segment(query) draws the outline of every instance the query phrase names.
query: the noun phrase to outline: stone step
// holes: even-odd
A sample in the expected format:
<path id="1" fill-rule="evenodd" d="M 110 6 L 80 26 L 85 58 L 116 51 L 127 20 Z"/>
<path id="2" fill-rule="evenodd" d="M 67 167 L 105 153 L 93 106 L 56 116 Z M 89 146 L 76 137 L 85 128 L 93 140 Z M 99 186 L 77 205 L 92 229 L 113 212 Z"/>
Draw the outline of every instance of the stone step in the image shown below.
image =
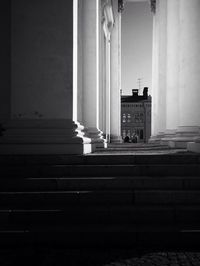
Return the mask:
<path id="1" fill-rule="evenodd" d="M 124 164 L 128 165 L 143 164 L 141 165 L 148 164 L 200 164 L 200 155 L 192 153 L 176 153 L 174 154 L 144 154 L 140 155 L 136 154 L 132 155 L 127 154 L 123 155 L 117 154 L 102 154 L 104 155 L 91 154 L 78 156 L 72 155 L 71 156 L 65 155 L 25 155 L 27 156 L 21 155 L 3 155 L 5 156 L 0 155 L 0 167 L 7 165 L 11 166 L 15 165 L 19 166 L 43 165 L 76 165 L 80 164 L 85 165 L 89 165 L 93 164 L 98 165 L 109 165 Z"/>
<path id="2" fill-rule="evenodd" d="M 20 191 L 65 191 L 100 190 L 121 190 L 125 189 L 140 190 L 154 189 L 169 190 L 196 190 L 200 189 L 200 177 L 186 176 L 185 177 L 179 176 L 159 176 L 155 177 L 143 176 L 128 176 L 106 177 L 82 177 L 74 176 L 76 177 L 47 178 L 0 178 L 0 192 L 7 192 L 11 191 L 15 192 Z"/>
<path id="3" fill-rule="evenodd" d="M 144 225 L 174 225 L 199 225 L 200 219 L 200 206 L 194 206 L 192 205 L 188 206 L 180 205 L 175 207 L 165 206 L 140 206 L 142 207 L 128 206 L 124 207 L 120 206 L 114 206 L 110 207 L 106 206 L 84 206 L 80 207 L 68 206 L 65 210 L 57 209 L 34 209 L 30 210 L 28 209 L 0 210 L 0 230 L 16 227 L 21 229 L 28 228 L 33 225 L 58 225 L 80 225 L 80 226 L 88 224 L 95 225 L 93 224 L 104 225 L 112 224 L 115 225 L 119 224 Z"/>
<path id="4" fill-rule="evenodd" d="M 57 228 L 44 226 L 38 227 L 34 227 L 24 230 L 18 229 L 0 231 L 0 243 L 4 248 L 7 246 L 12 247 L 21 246 L 38 246 L 46 248 L 52 246 L 57 247 L 61 247 L 61 246 L 73 248 L 82 247 L 84 248 L 89 247 L 113 247 L 111 248 L 118 247 L 131 247 L 144 248 L 149 246 L 162 248 L 171 247 L 187 247 L 192 248 L 199 247 L 200 243 L 200 227 L 160 226 L 136 226 L 138 227 L 130 226 L 104 226 L 100 228 L 97 226 L 86 225 L 85 227 L 75 226 L 66 228 L 58 227 Z"/>
<path id="5" fill-rule="evenodd" d="M 125 204 L 131 205 L 133 201 L 133 195 L 132 191 L 95 191 L 97 192 L 89 191 L 42 191 L 38 192 L 34 191 L 35 192 L 0 192 L 0 208 L 30 208 L 28 209 L 43 207 L 59 208 L 71 205 L 85 205 L 89 204 L 94 205 L 98 204 L 109 205 L 120 204 L 127 205 Z"/>
<path id="6" fill-rule="evenodd" d="M 1 166 L 1 176 L 5 178 L 6 177 L 28 177 L 26 178 L 35 177 L 73 177 L 77 176 L 92 177 L 100 177 L 131 176 L 200 176 L 200 164 L 163 164 L 137 165 L 116 165 L 49 165 L 51 166 L 44 165 L 40 166 L 36 165 L 32 167 L 28 166 Z"/>
<path id="7" fill-rule="evenodd" d="M 196 205 L 200 205 L 200 191 L 198 190 L 187 191 L 179 190 L 173 190 L 168 191 L 164 190 L 133 190 L 135 191 L 127 190 L 118 191 L 113 191 L 48 191 L 20 192 L 0 192 L 0 208 L 10 208 L 8 209 L 17 208 L 27 208 L 31 209 L 40 207 L 63 208 L 66 206 L 76 206 L 81 205 L 85 206 L 92 205 L 106 205 L 110 206 L 115 205 L 121 205 L 128 206 L 133 205 L 138 206 L 147 204 L 152 205 L 170 205 L 175 206 L 181 204 L 189 205 L 192 204 Z"/>

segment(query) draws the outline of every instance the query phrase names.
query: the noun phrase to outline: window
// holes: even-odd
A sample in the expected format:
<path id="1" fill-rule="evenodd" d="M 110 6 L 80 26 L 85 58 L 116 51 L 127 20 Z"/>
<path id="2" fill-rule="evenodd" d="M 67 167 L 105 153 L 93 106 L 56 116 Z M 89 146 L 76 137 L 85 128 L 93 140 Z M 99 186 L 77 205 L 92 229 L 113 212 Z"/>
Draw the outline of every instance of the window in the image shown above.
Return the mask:
<path id="1" fill-rule="evenodd" d="M 130 123 L 131 121 L 131 115 L 129 113 L 127 116 L 127 122 Z"/>
<path id="2" fill-rule="evenodd" d="M 140 122 L 139 114 L 137 113 L 136 112 L 134 119 L 136 123 Z"/>
<path id="3" fill-rule="evenodd" d="M 122 118 L 122 122 L 125 123 L 126 123 L 126 114 L 123 114 Z"/>

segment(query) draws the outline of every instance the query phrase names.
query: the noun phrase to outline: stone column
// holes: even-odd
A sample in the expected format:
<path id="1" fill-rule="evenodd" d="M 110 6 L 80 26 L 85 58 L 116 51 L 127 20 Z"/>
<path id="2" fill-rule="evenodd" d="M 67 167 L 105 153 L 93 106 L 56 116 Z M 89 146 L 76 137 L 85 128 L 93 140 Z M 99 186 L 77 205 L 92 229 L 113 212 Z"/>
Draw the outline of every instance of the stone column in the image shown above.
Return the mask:
<path id="1" fill-rule="evenodd" d="M 121 133 L 121 101 L 120 97 L 121 81 L 121 14 L 118 10 L 118 0 L 114 0 L 113 2 L 114 24 L 114 25 L 111 36 L 111 71 L 110 76 L 111 74 L 110 95 L 110 139 L 111 143 L 117 143 L 122 142 Z"/>
<path id="2" fill-rule="evenodd" d="M 103 20 L 104 22 L 103 16 L 104 18 L 103 12 L 103 8 L 104 4 L 102 0 L 101 2 L 101 6 L 100 15 L 101 19 L 100 28 L 100 59 L 99 63 L 100 67 L 100 71 L 99 75 L 100 79 L 99 93 L 99 127 L 100 129 L 104 134 L 105 137 L 106 126 L 105 125 L 105 116 L 106 118 L 105 111 L 106 113 L 105 106 L 105 84 L 106 80 L 105 78 L 106 74 L 105 65 L 106 67 L 105 60 L 105 39 L 103 27 Z"/>
<path id="3" fill-rule="evenodd" d="M 84 66 L 82 61 L 83 53 L 83 47 L 82 43 L 83 35 L 82 29 L 83 15 L 83 1 L 81 0 L 73 0 L 74 5 L 73 16 L 73 51 L 73 120 L 77 124 L 77 128 L 76 130 L 78 134 L 76 135 L 83 139 L 83 147 L 84 153 L 89 153 L 93 150 L 92 149 L 91 139 L 85 136 L 83 122 L 83 116 L 82 118 L 83 109 L 82 111 L 83 105 L 83 86 L 82 82 L 83 78 L 83 70 Z"/>
<path id="4" fill-rule="evenodd" d="M 96 147 L 104 147 L 104 140 L 102 136 L 102 133 L 99 129 L 99 45 L 100 23 L 100 18 L 99 14 L 100 6 L 100 0 L 83 0 L 82 3 L 83 16 L 82 17 L 82 44 L 83 48 L 82 61 L 82 84 L 83 96 L 82 105 L 83 103 L 82 112 L 82 121 L 85 128 L 84 130 L 86 137 L 91 138 L 92 148 L 94 151 Z"/>
<path id="5" fill-rule="evenodd" d="M 185 0 L 180 0 L 180 43 L 181 41 L 180 50 L 180 92 L 179 90 L 180 108 L 179 110 L 180 114 L 180 136 L 185 142 L 192 141 L 196 141 L 196 143 L 188 143 L 188 149 L 192 151 L 196 151 L 200 152 L 200 133 L 200 88 L 199 90 L 200 82 L 200 32 L 199 28 L 200 22 L 200 0 L 193 0 L 189 1 Z"/>
<path id="6" fill-rule="evenodd" d="M 11 17 L 11 1 L 3 1 L 2 4 L 0 11 L 0 29 L 1 33 L 0 52 L 0 80 L 1 84 L 0 95 L 0 125 L 2 124 L 9 119 L 10 115 L 10 103 L 11 81 L 11 75 L 10 71 L 11 63 L 11 29 L 10 25 Z"/>
<path id="7" fill-rule="evenodd" d="M 152 81 L 153 79 L 152 86 L 152 136 L 150 142 L 159 141 L 163 136 L 166 129 L 166 72 L 167 48 L 166 44 L 167 40 L 166 34 L 167 34 L 167 0 L 157 0 L 156 3 L 156 8 L 154 17 L 153 28 L 153 72 Z"/>
<path id="8" fill-rule="evenodd" d="M 111 130 L 110 132 L 111 126 L 110 104 L 111 94 L 111 82 L 110 75 L 111 71 L 110 52 L 110 33 L 108 33 L 108 38 L 107 36 L 105 45 L 106 51 L 105 50 L 106 67 L 105 65 L 106 73 L 106 80 L 105 93 L 105 97 L 106 117 L 105 121 L 106 123 L 106 140 L 109 144 L 110 140 L 110 138 Z"/>
<path id="9" fill-rule="evenodd" d="M 159 34 L 158 27 L 158 15 L 154 14 L 153 19 L 153 36 L 152 55 L 152 119 L 151 140 L 149 141 L 153 141 L 154 137 L 156 140 L 156 136 L 158 133 L 158 129 L 157 112 L 158 102 L 157 104 L 158 98 L 157 94 L 158 86 L 158 77 L 157 79 L 158 71 L 158 36 L 159 38 L 158 32 Z"/>
<path id="10" fill-rule="evenodd" d="M 180 31 L 179 20 L 180 22 L 179 13 L 179 0 L 168 0 L 167 3 L 167 56 L 166 79 L 166 110 L 166 128 L 164 136 L 161 142 L 163 144 L 168 144 L 171 138 L 175 137 L 176 131 L 179 125 L 179 61 L 180 39 Z"/>
<path id="11" fill-rule="evenodd" d="M 52 153 L 77 154 L 83 154 L 82 138 L 77 137 L 76 126 L 72 119 L 72 93 L 73 81 L 72 77 L 73 61 L 73 0 L 67 1 L 61 0 L 55 3 L 54 0 L 45 1 L 23 0 L 12 1 L 11 14 L 11 82 L 10 105 L 10 117 L 4 125 L 5 131 L 0 140 L 0 153 L 14 154 L 48 154 Z"/>
<path id="12" fill-rule="evenodd" d="M 179 14 L 179 0 L 168 0 L 167 3 L 167 82 L 166 105 L 166 128 L 169 130 L 174 130 L 178 128 L 179 122 L 179 61 L 180 39 Z"/>
<path id="13" fill-rule="evenodd" d="M 113 30 L 114 23 L 113 8 L 111 1 L 104 1 L 102 8 L 103 17 L 103 21 L 104 41 L 104 49 L 105 47 L 104 54 L 104 58 L 105 78 L 104 97 L 105 117 L 105 132 L 106 140 L 109 144 L 110 140 L 111 134 L 111 66 L 111 34 Z"/>

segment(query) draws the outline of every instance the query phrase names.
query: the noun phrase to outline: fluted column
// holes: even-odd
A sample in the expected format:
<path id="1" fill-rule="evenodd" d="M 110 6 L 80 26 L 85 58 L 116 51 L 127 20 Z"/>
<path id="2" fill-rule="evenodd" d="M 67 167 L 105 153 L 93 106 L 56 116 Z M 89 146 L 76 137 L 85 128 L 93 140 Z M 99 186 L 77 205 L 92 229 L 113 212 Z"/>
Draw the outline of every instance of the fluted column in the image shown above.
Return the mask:
<path id="1" fill-rule="evenodd" d="M 188 1 L 186 0 L 180 0 L 180 18 L 179 39 L 180 43 L 179 48 L 179 88 L 178 93 L 179 93 L 177 101 L 179 117 L 179 125 L 176 131 L 176 135 L 171 140 L 168 144 L 172 147 L 188 148 L 190 150 L 196 145 L 192 143 L 188 144 L 189 142 L 197 140 L 200 133 L 200 119 L 199 115 L 200 109 L 199 105 L 200 97 L 200 92 L 199 88 L 200 78 L 199 74 L 200 72 L 200 49 L 199 45 L 200 39 L 199 25 L 200 21 L 199 15 L 200 9 L 200 2 L 197 0 Z M 177 80 L 174 76 L 175 82 Z"/>
<path id="2" fill-rule="evenodd" d="M 180 0 L 168 0 L 167 3 L 167 40 L 166 38 L 167 44 L 167 58 L 166 63 L 167 61 L 166 70 L 166 128 L 165 133 L 161 141 L 162 144 L 168 144 L 171 138 L 175 137 L 177 129 L 179 125 L 179 67 L 180 63 L 179 61 L 180 39 L 180 25 L 179 20 L 180 22 L 179 13 L 179 4 Z"/>
<path id="3" fill-rule="evenodd" d="M 183 129 L 182 131 L 187 133 L 185 134 L 187 142 L 188 141 L 196 140 L 196 144 L 194 143 L 188 143 L 188 149 L 194 151 L 200 152 L 200 145 L 198 136 L 200 135 L 200 88 L 199 90 L 200 82 L 200 32 L 199 28 L 200 22 L 200 0 L 181 0 L 180 3 L 180 40 L 181 44 L 180 49 L 180 89 L 179 93 L 180 103 L 180 125 Z"/>
<path id="4" fill-rule="evenodd" d="M 82 121 L 85 128 L 84 130 L 86 137 L 90 138 L 94 151 L 97 146 L 104 146 L 104 140 L 102 136 L 102 133 L 99 129 L 99 45 L 100 23 L 100 16 L 99 12 L 100 8 L 100 0 L 82 0 L 82 9 L 83 13 L 82 20 L 82 47 L 83 45 L 82 62 L 83 65 L 82 70 L 82 108 Z"/>
<path id="5" fill-rule="evenodd" d="M 167 0 L 157 0 L 156 3 L 156 7 L 153 24 L 153 62 L 152 85 L 152 136 L 150 142 L 159 140 L 163 135 L 166 128 L 166 76 L 167 44 L 166 46 L 167 38 Z"/>
<path id="6" fill-rule="evenodd" d="M 169 130 L 174 130 L 178 128 L 179 122 L 179 57 L 180 41 L 179 43 L 180 38 L 179 15 L 179 4 L 180 0 L 168 0 L 167 3 L 167 81 L 166 104 L 166 128 Z"/>
<path id="7" fill-rule="evenodd" d="M 118 0 L 114 0 L 113 2 L 114 24 L 114 25 L 111 36 L 111 71 L 110 76 L 111 74 L 110 95 L 110 139 L 111 143 L 117 143 L 122 141 L 121 134 L 121 101 L 120 97 L 121 81 L 121 14 L 118 10 Z"/>
<path id="8" fill-rule="evenodd" d="M 102 19 L 104 36 L 104 68 L 105 70 L 104 75 L 105 79 L 104 88 L 104 116 L 105 114 L 104 121 L 104 127 L 105 131 L 104 132 L 106 139 L 107 143 L 109 143 L 111 139 L 111 96 L 111 84 L 112 78 L 111 80 L 112 69 L 113 65 L 111 61 L 111 37 L 113 30 L 114 24 L 113 7 L 112 2 L 108 0 L 109 1 L 103 1 L 102 11 L 103 17 Z"/>

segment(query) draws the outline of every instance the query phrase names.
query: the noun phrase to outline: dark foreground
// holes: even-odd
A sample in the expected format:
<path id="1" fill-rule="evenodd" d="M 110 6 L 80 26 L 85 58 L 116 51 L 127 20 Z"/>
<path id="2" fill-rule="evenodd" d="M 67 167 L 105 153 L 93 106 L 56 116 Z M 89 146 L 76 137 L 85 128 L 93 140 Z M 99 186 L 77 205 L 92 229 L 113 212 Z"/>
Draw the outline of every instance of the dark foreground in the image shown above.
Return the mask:
<path id="1" fill-rule="evenodd" d="M 84 265 L 89 266 L 135 266 L 143 265 L 148 266 L 191 266 L 200 266 L 200 252 L 194 251 L 177 251 L 172 250 L 166 251 L 157 251 L 126 249 L 128 250 L 117 249 L 113 250 L 109 249 L 104 250 L 90 249 L 52 249 L 44 248 L 36 249 L 24 248 L 22 249 L 7 250 L 2 249 L 0 252 L 0 265 L 2 266 L 19 265 L 24 266 L 22 265 L 30 266 L 34 265 L 41 266 L 58 266 L 62 265 L 69 266 L 80 266 Z"/>
<path id="2" fill-rule="evenodd" d="M 0 156 L 0 266 L 18 265 L 35 266 L 56 266 L 63 265 L 67 266 L 84 265 L 92 266 L 119 265 L 172 266 L 200 265 L 200 155 L 157 147 L 146 147 L 136 148 L 132 147 L 124 154 L 123 150 L 112 151 L 108 154 L 101 150 L 98 154 L 83 156 L 48 155 L 12 156 Z"/>

